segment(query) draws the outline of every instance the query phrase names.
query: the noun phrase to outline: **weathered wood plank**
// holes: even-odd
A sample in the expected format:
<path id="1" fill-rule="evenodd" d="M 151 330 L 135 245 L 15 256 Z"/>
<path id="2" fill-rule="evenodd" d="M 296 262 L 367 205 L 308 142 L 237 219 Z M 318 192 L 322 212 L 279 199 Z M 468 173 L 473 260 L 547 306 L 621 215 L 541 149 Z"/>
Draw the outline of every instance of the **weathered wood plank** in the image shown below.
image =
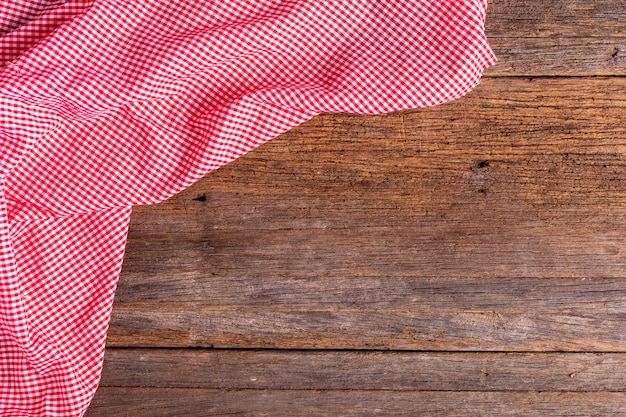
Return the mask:
<path id="1" fill-rule="evenodd" d="M 571 354 L 459 353 L 455 352 L 435 353 L 403 352 L 272 351 L 123 349 L 108 349 L 100 387 L 185 388 L 222 389 L 329 390 L 458 391 L 506 391 L 621 392 L 626 388 L 626 354 Z"/>
<path id="2" fill-rule="evenodd" d="M 625 314 L 603 314 L 600 310 L 597 316 L 578 316 L 570 314 L 548 314 L 539 312 L 513 313 L 496 311 L 430 310 L 404 310 L 370 311 L 355 305 L 352 309 L 281 311 L 270 308 L 238 310 L 234 309 L 204 309 L 197 311 L 167 308 L 153 309 L 115 309 L 108 346 L 199 347 L 241 348 L 352 349 L 500 351 L 551 351 L 626 352 Z"/>
<path id="3" fill-rule="evenodd" d="M 247 390 L 226 391 L 190 389 L 104 388 L 98 392 L 92 405 L 86 416 L 127 417 L 221 416 L 270 416 L 274 417 L 289 416 L 325 417 L 330 416 L 380 416 L 399 417 L 420 415 L 434 417 L 466 417 L 503 416 L 536 417 L 553 416 L 584 417 L 626 416 L 626 393 L 620 393 L 485 392 L 404 392 L 382 391 L 283 391 Z"/>
<path id="4" fill-rule="evenodd" d="M 388 277 L 348 276 L 337 279 L 328 279 L 322 275 L 317 277 L 273 277 L 245 276 L 235 279 L 205 276 L 200 272 L 192 275 L 181 274 L 168 279 L 144 281 L 140 275 L 125 276 L 117 301 L 117 307 L 126 310 L 162 309 L 199 311 L 203 310 L 224 311 L 266 310 L 278 312 L 295 312 L 318 311 L 335 312 L 360 310 L 365 313 L 400 312 L 448 313 L 452 311 L 481 312 L 496 312 L 533 315 L 552 314 L 579 316 L 607 316 L 626 313 L 626 278 L 592 278 L 582 279 L 560 278 L 507 278 L 497 277 L 444 279 L 407 276 Z"/>
<path id="5" fill-rule="evenodd" d="M 497 66 L 488 71 L 486 75 L 626 75 L 626 8 L 614 0 L 597 0 L 592 2 L 580 0 L 490 0 L 487 18 L 486 31 L 489 40 L 500 62 Z"/>
<path id="6" fill-rule="evenodd" d="M 159 206 L 135 210 L 124 268 L 125 274 L 148 273 L 160 278 L 199 271 L 229 277 L 305 274 L 338 278 L 345 276 L 456 276 L 559 277 L 624 277 L 622 224 L 626 218 L 626 157 L 626 80 L 619 79 L 487 80 L 473 94 L 463 100 L 433 109 L 372 118 L 334 115 L 321 117 L 213 174 L 179 196 Z"/>
<path id="7" fill-rule="evenodd" d="M 375 117 L 332 115 L 320 117 L 213 174 L 180 195 L 160 205 L 135 211 L 111 329 L 110 346 L 174 346 L 353 348 L 438 350 L 515 350 L 624 351 L 626 299 L 623 223 L 626 219 L 626 78 L 598 79 L 488 79 L 466 99 L 433 109 Z"/>

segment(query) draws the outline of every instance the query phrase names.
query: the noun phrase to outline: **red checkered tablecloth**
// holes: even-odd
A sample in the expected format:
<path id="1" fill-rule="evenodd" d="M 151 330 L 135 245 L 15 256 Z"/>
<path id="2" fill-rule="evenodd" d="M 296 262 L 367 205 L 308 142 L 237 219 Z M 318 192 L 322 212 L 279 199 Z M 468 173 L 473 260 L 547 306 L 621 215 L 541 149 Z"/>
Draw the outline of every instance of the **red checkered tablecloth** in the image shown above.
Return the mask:
<path id="1" fill-rule="evenodd" d="M 437 105 L 463 96 L 477 84 L 483 71 L 496 61 L 483 34 L 487 0 L 133 0 L 55 0 L 3 0 L 0 11 L 0 416 L 82 416 L 94 394 L 99 380 L 111 307 L 122 261 L 131 206 L 160 202 L 185 188 L 203 176 L 321 112 L 344 112 L 372 114 Z"/>

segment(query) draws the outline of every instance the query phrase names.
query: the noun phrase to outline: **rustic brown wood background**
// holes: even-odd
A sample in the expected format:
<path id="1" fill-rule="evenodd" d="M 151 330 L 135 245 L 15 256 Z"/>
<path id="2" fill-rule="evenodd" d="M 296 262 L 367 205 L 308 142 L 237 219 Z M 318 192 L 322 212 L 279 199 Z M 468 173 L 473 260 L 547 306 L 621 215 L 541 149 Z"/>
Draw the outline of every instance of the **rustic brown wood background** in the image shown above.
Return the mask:
<path id="1" fill-rule="evenodd" d="M 434 108 L 380 116 L 322 115 L 227 166 L 164 204 L 135 209 L 124 267 L 115 304 L 101 386 L 87 416 L 91 417 L 232 416 L 626 416 L 626 6 L 622 0 L 491 0 L 487 22 L 489 38 L 500 62 L 466 98 Z"/>

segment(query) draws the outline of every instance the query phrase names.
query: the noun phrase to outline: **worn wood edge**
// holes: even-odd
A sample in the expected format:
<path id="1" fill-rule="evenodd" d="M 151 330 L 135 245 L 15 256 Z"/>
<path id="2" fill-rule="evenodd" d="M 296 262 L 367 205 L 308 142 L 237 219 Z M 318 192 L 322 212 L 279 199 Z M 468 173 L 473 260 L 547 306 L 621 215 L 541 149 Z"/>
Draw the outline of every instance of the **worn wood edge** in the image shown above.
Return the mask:
<path id="1" fill-rule="evenodd" d="M 569 392 L 623 392 L 626 386 L 626 354 L 536 353 L 383 352 L 205 350 L 118 349 L 107 349 L 100 387 L 184 388 L 222 389 L 329 390 L 351 389 L 356 390 L 429 391 L 536 391 Z"/>
<path id="2" fill-rule="evenodd" d="M 516 416 L 533 417 L 556 416 L 602 417 L 626 415 L 626 393 L 564 393 L 542 392 L 408 392 L 347 390 L 341 391 L 237 390 L 229 391 L 190 389 L 103 388 L 98 391 L 86 417 L 106 416 L 111 417 L 131 416 L 135 417 L 196 416 L 200 417 L 233 415 L 242 416 L 291 416 L 324 417 L 337 415 L 346 416 L 385 416 L 396 417 L 421 415 L 436 417 L 453 417 Z"/>

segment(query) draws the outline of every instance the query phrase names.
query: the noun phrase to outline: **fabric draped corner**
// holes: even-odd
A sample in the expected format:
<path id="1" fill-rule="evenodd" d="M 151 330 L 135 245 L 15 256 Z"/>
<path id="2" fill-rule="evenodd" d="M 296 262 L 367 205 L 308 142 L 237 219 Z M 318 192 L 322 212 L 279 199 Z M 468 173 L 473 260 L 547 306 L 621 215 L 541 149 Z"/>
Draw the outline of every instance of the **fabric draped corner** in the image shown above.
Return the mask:
<path id="1" fill-rule="evenodd" d="M 432 106 L 460 98 L 477 85 L 484 70 L 496 62 L 484 34 L 487 0 L 349 0 L 320 2 L 312 0 L 233 0 L 219 1 L 173 0 L 6 1 L 0 10 L 0 416 L 82 416 L 97 389 L 114 292 L 121 268 L 131 207 L 165 200 L 214 170 L 322 112 L 374 114 Z"/>

